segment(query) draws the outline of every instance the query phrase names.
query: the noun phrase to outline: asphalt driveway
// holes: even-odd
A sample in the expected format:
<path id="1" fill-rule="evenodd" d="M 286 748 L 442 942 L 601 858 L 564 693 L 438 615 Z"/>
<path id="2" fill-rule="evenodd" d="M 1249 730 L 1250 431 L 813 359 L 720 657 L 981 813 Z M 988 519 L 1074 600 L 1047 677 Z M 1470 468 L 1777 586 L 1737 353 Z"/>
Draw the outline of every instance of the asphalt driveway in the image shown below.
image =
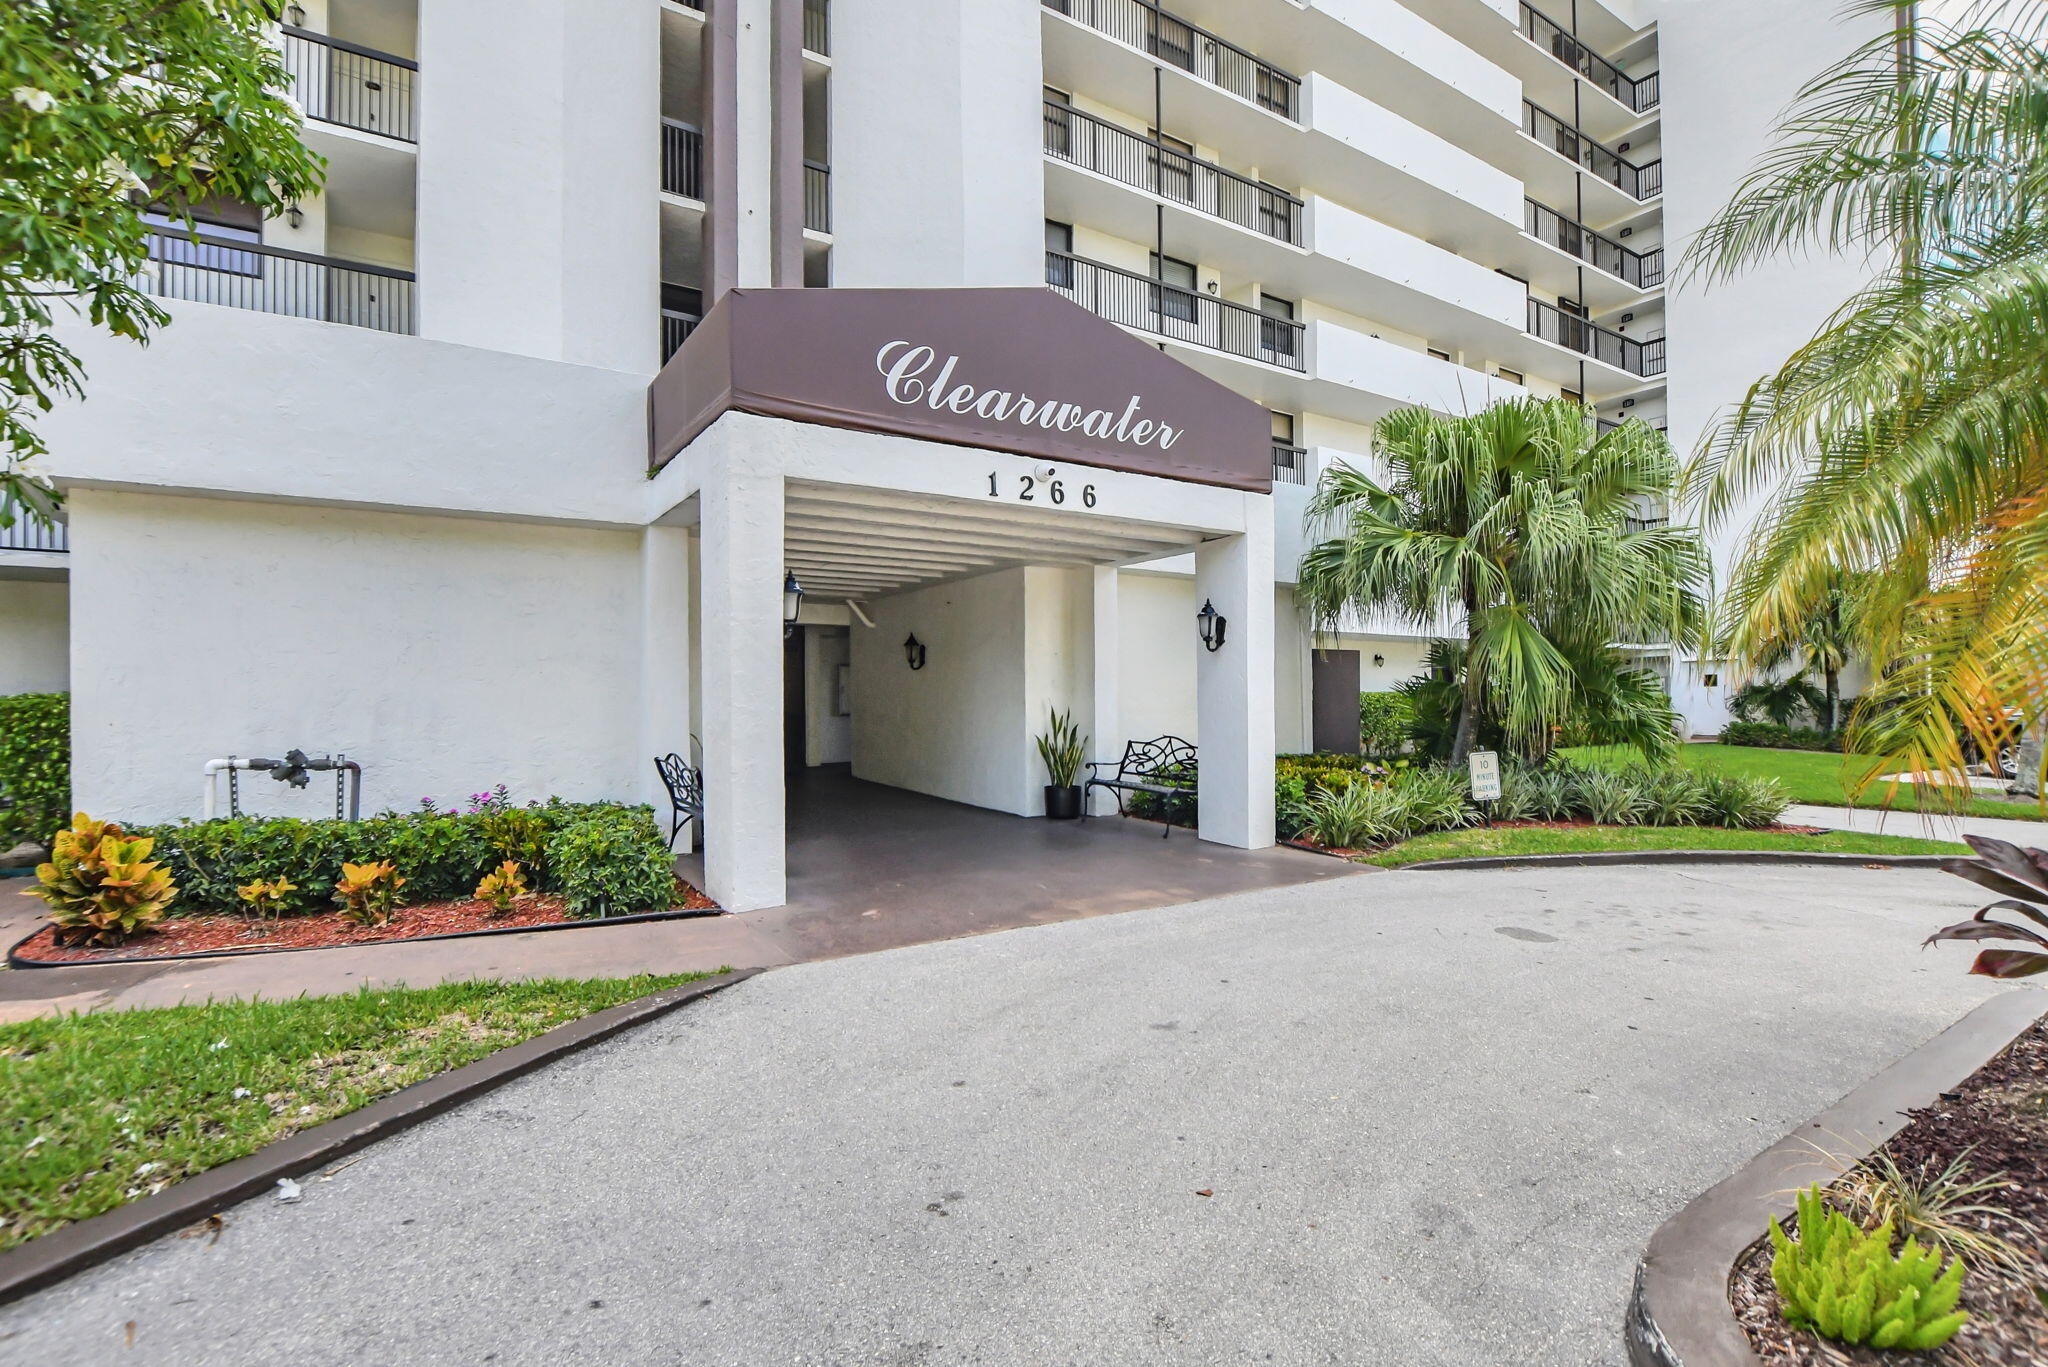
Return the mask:
<path id="1" fill-rule="evenodd" d="M 1651 1230 L 1694 1193 L 2000 988 L 1963 976 L 1967 950 L 1919 952 L 1922 935 L 1973 904 L 1967 884 L 1932 872 L 1717 867 L 1389 873 L 779 969 L 382 1144 L 290 1205 L 265 1198 L 231 1211 L 219 1241 L 169 1238 L 0 1311 L 0 1359 L 36 1364 L 866 1364 L 1383 1363 L 1402 1367 L 1620 1363 L 1619 1323 L 1635 1258 Z"/>

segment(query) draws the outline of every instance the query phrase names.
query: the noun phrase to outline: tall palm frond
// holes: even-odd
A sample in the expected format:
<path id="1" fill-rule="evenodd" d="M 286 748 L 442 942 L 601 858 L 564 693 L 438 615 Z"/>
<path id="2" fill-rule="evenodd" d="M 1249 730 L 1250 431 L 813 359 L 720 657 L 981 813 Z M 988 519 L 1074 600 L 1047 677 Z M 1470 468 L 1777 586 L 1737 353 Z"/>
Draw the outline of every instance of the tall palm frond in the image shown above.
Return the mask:
<path id="1" fill-rule="evenodd" d="M 1713 632 L 1717 653 L 1762 664 L 1829 610 L 1830 597 L 1852 586 L 1836 613 L 1880 676 L 1853 721 L 1852 745 L 1892 761 L 1875 769 L 1962 774 L 1965 736 L 1989 751 L 2014 710 L 2038 718 L 2048 686 L 2040 629 L 2048 575 L 2048 182 L 2048 2 L 1996 0 L 1947 23 L 1898 0 L 1866 0 L 1854 8 L 1889 19 L 1884 31 L 1804 88 L 1780 126 L 1777 143 L 1686 252 L 1681 278 L 1710 285 L 1774 257 L 1818 249 L 1870 261 L 1874 276 L 1775 372 L 1758 381 L 1704 439 L 1684 479 L 1709 525 L 1731 523 L 1762 499 L 1729 579 Z"/>

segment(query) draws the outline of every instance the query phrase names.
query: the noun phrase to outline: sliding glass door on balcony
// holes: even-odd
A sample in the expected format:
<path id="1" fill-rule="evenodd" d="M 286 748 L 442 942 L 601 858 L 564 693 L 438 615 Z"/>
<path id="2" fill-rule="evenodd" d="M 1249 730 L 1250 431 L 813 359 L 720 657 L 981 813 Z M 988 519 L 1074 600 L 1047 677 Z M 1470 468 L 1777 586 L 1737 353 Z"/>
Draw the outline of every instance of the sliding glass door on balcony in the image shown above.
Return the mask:
<path id="1" fill-rule="evenodd" d="M 415 88 L 418 72 L 416 62 L 287 24 L 282 26 L 282 61 L 293 79 L 290 93 L 311 119 L 411 142 L 417 141 Z"/>
<path id="2" fill-rule="evenodd" d="M 1618 153 L 1584 134 L 1577 128 L 1531 102 L 1525 100 L 1523 129 L 1529 136 L 1639 201 L 1654 198 L 1662 192 L 1662 159 L 1639 165 L 1628 161 Z"/>
<path id="3" fill-rule="evenodd" d="M 1173 15 L 1149 0 L 1041 0 L 1045 7 L 1075 20 L 1125 44 L 1284 117 L 1297 120 L 1300 107 L 1300 79 L 1217 34 Z"/>
<path id="4" fill-rule="evenodd" d="M 1578 39 L 1576 35 L 1524 1 L 1521 5 L 1521 32 L 1532 42 L 1548 51 L 1556 60 L 1580 74 L 1634 112 L 1647 112 L 1661 101 L 1661 85 L 1658 73 L 1632 78 Z"/>
<path id="5" fill-rule="evenodd" d="M 1532 335 L 1644 378 L 1660 377 L 1665 371 L 1665 348 L 1663 339 L 1640 341 L 1595 324 L 1581 314 L 1531 297 L 1528 301 L 1528 332 Z"/>
<path id="6" fill-rule="evenodd" d="M 1640 289 L 1649 290 L 1661 286 L 1664 276 L 1664 253 L 1660 247 L 1645 253 L 1626 248 L 1614 239 L 1592 230 L 1531 199 L 1525 199 L 1525 229 L 1531 235 Z"/>

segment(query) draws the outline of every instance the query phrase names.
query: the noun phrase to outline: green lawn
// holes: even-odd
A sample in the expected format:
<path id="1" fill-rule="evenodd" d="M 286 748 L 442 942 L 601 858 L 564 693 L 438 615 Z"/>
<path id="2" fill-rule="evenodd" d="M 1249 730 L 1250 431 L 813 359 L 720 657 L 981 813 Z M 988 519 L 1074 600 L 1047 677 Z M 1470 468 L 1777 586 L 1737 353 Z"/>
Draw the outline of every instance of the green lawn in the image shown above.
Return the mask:
<path id="1" fill-rule="evenodd" d="M 1680 746 L 1679 761 L 1697 769 L 1714 768 L 1741 775 L 1777 779 L 1795 803 L 1915 811 L 1922 789 L 1902 785 L 1893 793 L 1887 785 L 1874 785 L 1852 799 L 1845 788 L 1845 776 L 1862 776 L 1877 767 L 1877 761 L 1865 756 L 1845 756 L 1822 752 L 1782 750 L 1705 743 Z M 2039 821 L 2048 819 L 2039 803 L 1977 798 L 1968 799 L 1961 810 L 1966 815 Z M 1642 763 L 1639 753 L 1626 747 L 1581 747 L 1561 751 L 1567 758 L 1608 766 Z M 1931 795 L 1928 810 L 1949 810 L 1936 805 Z"/>
<path id="2" fill-rule="evenodd" d="M 692 974 L 589 981 L 477 982 L 275 1002 L 243 1001 L 51 1017 L 0 1026 L 0 1249 L 103 1212 L 362 1106 L 367 1102 L 590 1013 L 707 975 Z"/>
<path id="3" fill-rule="evenodd" d="M 1563 829 L 1536 827 L 1477 828 L 1430 833 L 1360 860 L 1385 867 L 1398 867 L 1426 860 L 1475 857 L 1651 850 L 1775 850 L 1828 853 L 1883 854 L 1970 854 L 1967 846 L 1925 839 L 1835 831 L 1813 836 L 1779 832 L 1734 830 L 1706 827 L 1584 827 Z"/>

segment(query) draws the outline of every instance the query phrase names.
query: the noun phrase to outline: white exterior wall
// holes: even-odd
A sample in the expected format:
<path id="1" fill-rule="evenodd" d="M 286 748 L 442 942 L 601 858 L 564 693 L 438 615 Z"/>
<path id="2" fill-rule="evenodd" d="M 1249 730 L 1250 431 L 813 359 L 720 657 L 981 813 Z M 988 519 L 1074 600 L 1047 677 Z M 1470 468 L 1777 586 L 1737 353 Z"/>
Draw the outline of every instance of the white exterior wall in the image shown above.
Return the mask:
<path id="1" fill-rule="evenodd" d="M 69 679 L 69 586 L 63 581 L 0 578 L 0 695 L 65 690 Z"/>
<path id="2" fill-rule="evenodd" d="M 413 807 L 423 795 L 451 804 L 502 781 L 520 798 L 614 799 L 639 795 L 639 538 L 629 533 L 246 502 L 81 491 L 72 497 L 72 525 L 91 548 L 71 572 L 76 619 L 123 623 L 119 632 L 74 634 L 74 788 L 76 804 L 98 816 L 138 822 L 200 815 L 202 766 L 216 756 L 343 751 L 364 764 L 364 810 Z M 332 815 L 333 791 L 318 776 L 303 793 L 244 774 L 249 809 L 266 813 Z"/>
<path id="3" fill-rule="evenodd" d="M 851 663 L 851 643 L 847 631 L 806 626 L 804 632 L 805 765 L 812 767 L 849 762 L 852 758 L 853 723 L 851 715 L 841 715 L 834 711 L 837 702 L 839 669 Z"/>

